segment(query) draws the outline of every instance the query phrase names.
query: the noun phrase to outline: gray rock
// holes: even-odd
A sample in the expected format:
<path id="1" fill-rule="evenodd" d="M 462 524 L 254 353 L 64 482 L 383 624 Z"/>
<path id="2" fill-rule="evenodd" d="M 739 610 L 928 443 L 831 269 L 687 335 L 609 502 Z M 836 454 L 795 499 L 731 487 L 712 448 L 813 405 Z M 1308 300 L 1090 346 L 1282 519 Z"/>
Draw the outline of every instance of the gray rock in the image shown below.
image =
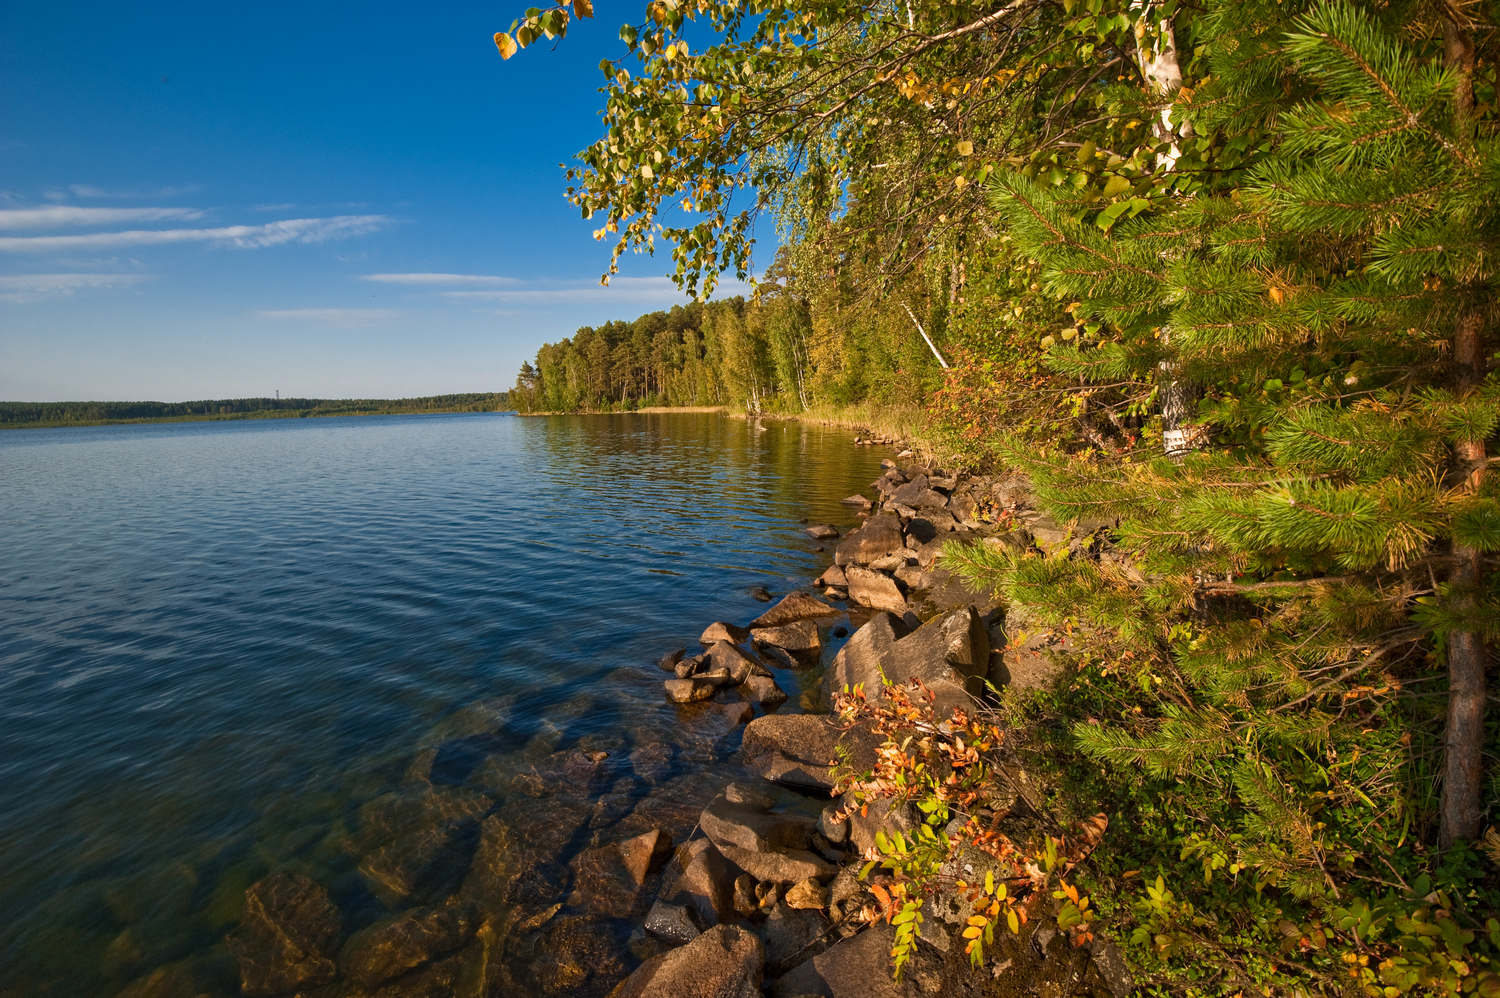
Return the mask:
<path id="1" fill-rule="evenodd" d="M 708 839 L 697 839 L 680 846 L 666 870 L 659 899 L 687 906 L 700 929 L 733 918 L 733 884 L 737 871 Z"/>
<path id="2" fill-rule="evenodd" d="M 883 513 L 869 519 L 858 529 L 845 536 L 835 550 L 835 564 L 841 566 L 864 565 L 901 550 L 905 546 L 899 518 L 893 514 Z"/>
<path id="3" fill-rule="evenodd" d="M 869 802 L 862 808 L 852 810 L 847 820 L 848 840 L 861 856 L 870 857 L 877 853 L 876 842 L 877 833 L 883 833 L 888 837 L 897 832 L 908 833 L 917 825 L 914 810 L 910 804 L 889 798 Z"/>
<path id="4" fill-rule="evenodd" d="M 721 794 L 700 814 L 699 826 L 721 852 L 732 847 L 755 851 L 765 851 L 783 848 L 806 849 L 816 822 L 806 816 L 791 814 L 776 814 L 750 805 L 733 803 Z"/>
<path id="5" fill-rule="evenodd" d="M 642 923 L 643 928 L 652 935 L 672 943 L 679 944 L 686 943 L 701 933 L 693 913 L 686 903 L 670 902 L 657 899 L 650 908 Z"/>
<path id="6" fill-rule="evenodd" d="M 839 530 L 831 524 L 816 524 L 805 528 L 805 532 L 814 539 L 824 540 L 836 538 L 840 536 Z"/>
<path id="7" fill-rule="evenodd" d="M 880 572 L 852 564 L 845 567 L 849 596 L 852 601 L 861 605 L 898 614 L 905 612 L 907 606 L 905 598 L 894 580 Z"/>
<path id="8" fill-rule="evenodd" d="M 770 972 L 777 973 L 807 958 L 812 947 L 822 939 L 828 930 L 828 922 L 818 911 L 811 909 L 795 909 L 784 903 L 777 903 L 771 909 L 761 930 L 766 944 L 766 963 Z"/>
<path id="9" fill-rule="evenodd" d="M 700 637 L 700 644 L 706 648 L 710 647 L 717 642 L 723 641 L 733 644 L 744 640 L 748 634 L 748 629 L 720 621 L 710 624 L 702 633 Z"/>
<path id="10" fill-rule="evenodd" d="M 869 510 L 873 505 L 871 500 L 864 496 L 859 494 L 853 494 L 841 500 L 842 504 L 851 506 L 860 509 Z"/>
<path id="11" fill-rule="evenodd" d="M 342 921 L 326 890 L 306 876 L 280 871 L 260 880 L 246 890 L 244 915 L 240 925 L 229 938 L 230 950 L 238 960 L 241 991 L 247 995 L 276 995 L 326 983 L 336 976 L 335 956 Z"/>
<path id="12" fill-rule="evenodd" d="M 774 627 L 756 628 L 751 631 L 751 639 L 757 647 L 772 646 L 780 648 L 799 661 L 816 662 L 821 653 L 822 645 L 817 626 L 812 620 L 803 620 Z"/>
<path id="13" fill-rule="evenodd" d="M 758 704 L 768 708 L 779 705 L 787 700 L 788 696 L 771 676 L 751 676 L 740 686 L 740 693 L 748 702 Z"/>
<path id="14" fill-rule="evenodd" d="M 677 664 L 681 662 L 686 653 L 686 649 L 679 648 L 670 652 L 663 656 L 658 660 L 658 667 L 667 672 L 675 672 Z"/>
<path id="15" fill-rule="evenodd" d="M 721 925 L 708 930 L 681 947 L 649 959 L 610 993 L 610 998 L 761 998 L 766 948 L 757 936 L 737 926 Z"/>
<path id="16" fill-rule="evenodd" d="M 894 932 L 889 926 L 877 925 L 840 942 L 786 973 L 775 984 L 771 993 L 779 998 L 814 994 L 826 998 L 904 998 L 906 988 L 893 980 L 890 969 L 890 953 Z"/>
<path id="17" fill-rule="evenodd" d="M 364 987 L 373 987 L 408 972 L 460 947 L 473 935 L 476 925 L 472 911 L 465 905 L 448 904 L 440 907 L 412 910 L 376 923 L 352 935 L 342 949 L 338 963 L 344 975 Z"/>
<path id="18" fill-rule="evenodd" d="M 706 666 L 707 670 L 723 670 L 728 676 L 730 685 L 742 684 L 750 675 L 765 674 L 765 669 L 746 655 L 733 644 L 725 641 L 718 641 L 708 648 Z"/>
<path id="19" fill-rule="evenodd" d="M 768 811 L 775 805 L 775 797 L 771 794 L 754 785 L 738 782 L 731 782 L 724 787 L 723 798 L 730 803 L 747 806 L 763 811 Z"/>
<path id="20" fill-rule="evenodd" d="M 798 849 L 783 849 L 763 851 L 733 847 L 725 847 L 720 850 L 727 860 L 759 881 L 774 883 L 795 883 L 812 878 L 825 880 L 833 877 L 838 870 L 837 866 L 806 850 Z"/>
<path id="21" fill-rule="evenodd" d="M 714 695 L 720 684 L 712 680 L 692 677 L 666 680 L 664 686 L 668 700 L 675 703 L 690 703 L 708 700 Z"/>
<path id="22" fill-rule="evenodd" d="M 896 642 L 889 657 L 888 677 L 903 682 L 913 676 L 927 681 L 951 681 L 954 673 L 967 678 L 982 677 L 988 674 L 990 649 L 988 630 L 976 609 L 972 606 L 948 612 L 925 623 L 914 632 Z"/>
<path id="23" fill-rule="evenodd" d="M 823 715 L 791 715 L 771 714 L 755 719 L 746 727 L 740 755 L 748 769 L 767 779 L 796 787 L 817 790 L 830 790 L 834 785 L 833 767 L 840 745 L 848 753 L 851 766 L 859 772 L 873 768 L 875 743 L 874 735 L 861 728 L 844 730 L 832 719 Z"/>
<path id="24" fill-rule="evenodd" d="M 753 628 L 777 627 L 803 620 L 811 620 L 838 615 L 839 611 L 835 608 L 811 595 L 794 591 L 752 621 L 749 626 Z"/>
<path id="25" fill-rule="evenodd" d="M 843 588 L 847 586 L 847 579 L 841 566 L 832 565 L 816 580 L 821 586 Z"/>
<path id="26" fill-rule="evenodd" d="M 897 637 L 895 618 L 884 612 L 876 614 L 853 634 L 835 657 L 829 673 L 830 690 L 839 691 L 862 684 L 870 697 L 877 696 L 882 685 L 882 667 L 890 659 Z"/>
<path id="27" fill-rule="evenodd" d="M 389 907 L 396 908 L 437 899 L 458 885 L 470 863 L 474 839 L 471 833 L 475 823 L 468 821 L 456 821 L 432 825 L 404 834 L 365 856 L 357 868 L 373 892 Z"/>

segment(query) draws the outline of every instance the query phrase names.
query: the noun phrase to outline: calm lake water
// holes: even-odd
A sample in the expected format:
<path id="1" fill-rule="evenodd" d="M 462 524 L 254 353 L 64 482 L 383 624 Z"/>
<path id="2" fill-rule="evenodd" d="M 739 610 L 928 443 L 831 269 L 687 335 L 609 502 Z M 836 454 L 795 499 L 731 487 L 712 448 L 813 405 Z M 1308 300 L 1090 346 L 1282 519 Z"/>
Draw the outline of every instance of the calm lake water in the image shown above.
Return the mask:
<path id="1" fill-rule="evenodd" d="M 765 608 L 751 593 L 759 585 L 778 595 L 806 583 L 822 566 L 801 521 L 854 522 L 840 498 L 869 486 L 881 455 L 832 430 L 689 415 L 523 418 L 484 414 L 152 425 L 0 433 L 0 872 L 0 994 L 111 995 L 156 967 L 205 955 L 208 978 L 235 987 L 221 939 L 238 922 L 244 887 L 273 869 L 301 869 L 329 886 L 350 925 L 380 917 L 384 907 L 359 886 L 361 808 L 412 783 L 415 760 L 453 734 L 472 736 L 476 702 L 491 720 L 479 749 L 520 762 L 595 742 L 621 761 L 657 732 L 688 731 L 695 722 L 663 700 L 655 659 L 719 618 L 743 623 Z M 680 774 L 723 756 L 724 739 L 712 733 L 669 741 L 667 769 Z M 622 769 L 614 792 L 641 797 L 653 787 Z"/>

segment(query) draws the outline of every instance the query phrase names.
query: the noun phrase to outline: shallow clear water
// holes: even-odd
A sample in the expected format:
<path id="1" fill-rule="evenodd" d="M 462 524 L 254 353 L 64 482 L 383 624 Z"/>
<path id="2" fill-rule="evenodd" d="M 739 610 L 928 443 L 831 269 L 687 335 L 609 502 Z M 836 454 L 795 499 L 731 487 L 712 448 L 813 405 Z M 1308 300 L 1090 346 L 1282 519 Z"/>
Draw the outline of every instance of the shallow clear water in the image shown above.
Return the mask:
<path id="1" fill-rule="evenodd" d="M 0 994 L 111 994 L 153 967 L 219 946 L 249 882 L 287 864 L 325 880 L 346 911 L 363 905 L 345 832 L 363 805 L 409 780 L 414 754 L 440 743 L 457 710 L 496 697 L 504 716 L 482 749 L 534 753 L 596 739 L 624 752 L 649 731 L 683 727 L 682 711 L 664 703 L 654 661 L 667 648 L 690 644 L 709 620 L 747 621 L 763 608 L 750 591 L 760 585 L 778 594 L 804 584 L 820 563 L 800 520 L 852 522 L 839 499 L 868 485 L 881 457 L 831 430 L 691 415 L 530 418 L 460 414 L 17 431 L 0 435 L 0 905 L 8 924 L 0 943 Z M 672 755 L 678 771 L 717 751 L 712 740 Z"/>

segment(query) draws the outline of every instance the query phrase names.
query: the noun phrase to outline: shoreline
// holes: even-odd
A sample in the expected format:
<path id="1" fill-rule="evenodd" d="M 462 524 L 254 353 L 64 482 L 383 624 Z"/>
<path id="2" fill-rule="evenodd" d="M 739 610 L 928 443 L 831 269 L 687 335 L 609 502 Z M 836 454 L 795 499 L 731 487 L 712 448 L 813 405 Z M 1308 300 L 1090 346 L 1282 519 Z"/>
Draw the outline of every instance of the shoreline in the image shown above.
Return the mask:
<path id="1" fill-rule="evenodd" d="M 1041 917 L 1021 936 L 996 935 L 1007 987 L 971 971 L 962 934 L 970 903 L 949 885 L 928 898 L 929 919 L 910 943 L 903 983 L 892 982 L 891 958 L 897 931 L 880 905 L 882 873 L 865 880 L 859 870 L 895 837 L 926 827 L 911 803 L 886 796 L 867 804 L 837 796 L 836 761 L 845 751 L 855 767 L 871 767 L 879 741 L 868 720 L 846 727 L 830 715 L 833 691 L 858 685 L 879 691 L 884 670 L 921 678 L 943 705 L 972 707 L 983 686 L 1036 682 L 1041 649 L 1009 647 L 997 603 L 965 589 L 939 564 L 944 542 L 1023 543 L 998 511 L 1026 503 L 1013 482 L 887 459 L 869 497 L 848 497 L 862 523 L 846 530 L 810 523 L 806 533 L 833 548 L 819 579 L 795 587 L 748 623 L 707 622 L 698 655 L 683 649 L 663 656 L 656 675 L 679 720 L 656 751 L 610 738 L 558 748 L 508 776 L 532 802 L 498 803 L 423 776 L 443 746 L 415 760 L 418 830 L 382 846 L 358 867 L 368 882 L 406 900 L 345 938 L 325 886 L 293 872 L 274 872 L 246 889 L 245 917 L 229 936 L 245 995 L 326 986 L 341 998 L 374 994 L 530 994 L 641 998 L 688 998 L 696 994 L 805 995 L 1021 994 L 1043 983 L 1102 979 L 1095 952 L 1055 946 Z M 474 851 L 452 894 L 417 898 L 416 879 L 432 868 L 434 835 L 440 845 L 460 826 Z M 610 794 L 611 773 L 668 764 L 675 739 L 695 739 L 708 750 L 681 757 L 686 769 L 626 800 Z M 320 959 L 289 962 L 279 939 L 307 940 Z M 1055 544 L 1047 524 L 1036 521 L 1024 543 Z M 789 677 L 802 696 L 788 705 L 777 677 Z M 1019 840 L 1035 815 L 1023 806 L 1015 833 Z M 956 853 L 970 871 L 987 862 L 983 857 Z"/>

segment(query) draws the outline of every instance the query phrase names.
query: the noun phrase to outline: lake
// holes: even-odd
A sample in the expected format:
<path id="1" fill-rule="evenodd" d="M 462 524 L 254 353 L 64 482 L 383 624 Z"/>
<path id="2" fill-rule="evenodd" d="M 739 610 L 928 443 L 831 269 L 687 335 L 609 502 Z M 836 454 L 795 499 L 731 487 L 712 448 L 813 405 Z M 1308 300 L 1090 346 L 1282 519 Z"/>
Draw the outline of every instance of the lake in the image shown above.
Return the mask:
<path id="1" fill-rule="evenodd" d="M 706 709 L 666 704 L 655 660 L 720 618 L 742 624 L 764 609 L 757 586 L 779 596 L 810 581 L 824 563 L 804 522 L 855 523 L 841 497 L 868 487 L 882 454 L 852 445 L 847 432 L 684 414 L 520 418 L 468 414 L 167 424 L 0 433 L 0 876 L 0 995 L 112 995 L 164 964 L 209 993 L 234 993 L 235 971 L 222 939 L 239 921 L 245 888 L 272 870 L 296 869 L 328 887 L 349 930 L 413 904 L 374 887 L 360 865 L 401 830 L 382 816 L 483 792 L 501 813 L 526 814 L 555 804 L 522 795 L 506 780 L 582 750 L 605 759 L 588 795 L 619 802 L 572 831 L 567 850 L 595 841 L 647 799 L 686 821 L 724 779 L 715 773 L 737 736 Z M 562 850 L 527 896 L 536 904 L 564 902 L 573 889 Z M 551 951 L 565 944 L 542 927 L 527 946 Z M 777 674 L 796 701 L 808 676 Z M 565 988 L 582 994 L 605 985 L 589 977 Z"/>

